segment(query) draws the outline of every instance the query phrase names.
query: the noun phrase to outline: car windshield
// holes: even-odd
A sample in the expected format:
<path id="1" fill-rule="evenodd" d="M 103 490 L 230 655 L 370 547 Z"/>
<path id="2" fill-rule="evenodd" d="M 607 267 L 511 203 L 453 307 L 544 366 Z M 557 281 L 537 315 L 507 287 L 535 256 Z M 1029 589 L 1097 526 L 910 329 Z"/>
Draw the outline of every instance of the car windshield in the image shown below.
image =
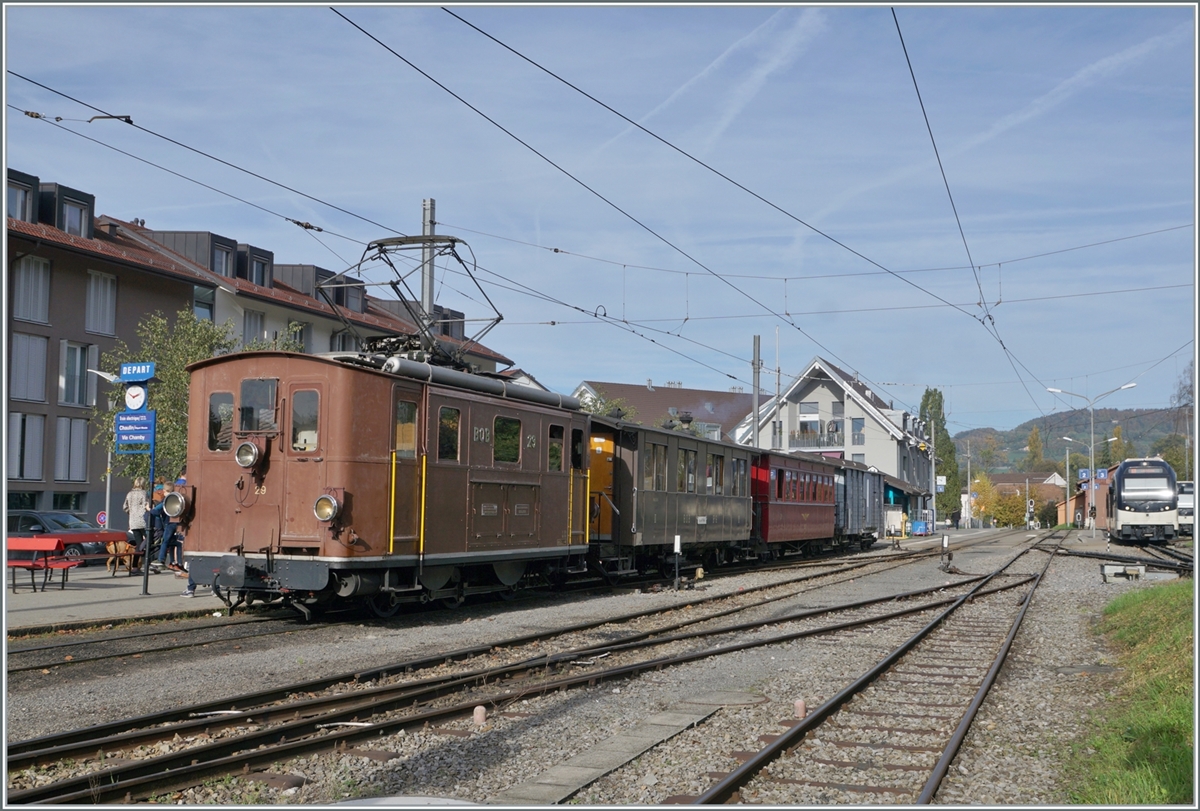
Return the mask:
<path id="1" fill-rule="evenodd" d="M 98 528 L 88 522 L 68 513 L 46 513 L 43 517 L 51 529 L 78 529 L 82 530 Z"/>

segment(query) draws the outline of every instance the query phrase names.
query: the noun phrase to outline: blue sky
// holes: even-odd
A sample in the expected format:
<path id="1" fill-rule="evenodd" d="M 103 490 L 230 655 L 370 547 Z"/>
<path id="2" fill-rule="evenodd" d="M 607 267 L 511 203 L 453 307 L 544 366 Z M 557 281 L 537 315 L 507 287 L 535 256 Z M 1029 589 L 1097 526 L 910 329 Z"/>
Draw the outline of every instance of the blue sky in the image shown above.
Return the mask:
<path id="1" fill-rule="evenodd" d="M 1083 403 L 1045 392 L 1048 385 L 1092 397 L 1133 380 L 1138 387 L 1104 399 L 1108 407 L 1164 408 L 1196 344 L 1196 18 L 1192 6 L 897 6 L 896 13 L 920 91 L 919 101 L 892 14 L 887 6 L 587 7 L 450 7 L 464 19 L 692 156 L 674 151 L 436 6 L 339 6 L 337 10 L 396 53 L 392 53 L 326 7 L 5 6 L 5 68 L 151 131 L 112 121 L 85 123 L 96 111 L 7 73 L 6 165 L 96 195 L 97 211 L 159 229 L 211 231 L 273 251 L 277 261 L 346 269 L 373 238 L 420 232 L 423 198 L 436 198 L 438 231 L 467 240 L 479 264 L 478 279 L 505 319 L 485 340 L 554 390 L 569 391 L 582 379 L 750 390 L 752 336 L 762 335 L 765 389 L 774 392 L 776 329 L 784 384 L 818 354 L 858 374 L 897 405 L 916 408 L 926 385 L 943 389 L 952 432 L 985 425 L 1002 429 Z M 455 264 L 441 273 L 437 301 L 476 317 L 488 315 L 483 299 Z M 73 134 L 83 134 L 255 205 L 202 187 Z M 168 137 L 280 184 L 274 185 L 165 141 Z M 287 222 L 285 216 L 324 228 L 315 236 Z M 391 272 L 369 266 L 363 278 L 383 283 Z M 65 119 L 56 125 L 21 115 L 25 110 Z"/>

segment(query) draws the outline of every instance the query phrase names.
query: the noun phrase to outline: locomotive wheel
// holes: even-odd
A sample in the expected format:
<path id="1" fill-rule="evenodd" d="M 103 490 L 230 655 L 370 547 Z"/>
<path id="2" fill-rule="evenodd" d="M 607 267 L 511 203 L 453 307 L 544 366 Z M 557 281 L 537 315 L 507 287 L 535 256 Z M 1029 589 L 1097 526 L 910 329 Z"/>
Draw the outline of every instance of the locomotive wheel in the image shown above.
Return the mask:
<path id="1" fill-rule="evenodd" d="M 442 598 L 438 601 L 444 608 L 451 609 L 458 609 L 463 603 L 465 598 L 461 597 L 452 597 Z"/>
<path id="2" fill-rule="evenodd" d="M 368 607 L 375 616 L 381 618 L 389 618 L 395 616 L 399 610 L 401 604 L 393 602 L 389 593 L 378 593 L 369 597 L 367 600 Z"/>

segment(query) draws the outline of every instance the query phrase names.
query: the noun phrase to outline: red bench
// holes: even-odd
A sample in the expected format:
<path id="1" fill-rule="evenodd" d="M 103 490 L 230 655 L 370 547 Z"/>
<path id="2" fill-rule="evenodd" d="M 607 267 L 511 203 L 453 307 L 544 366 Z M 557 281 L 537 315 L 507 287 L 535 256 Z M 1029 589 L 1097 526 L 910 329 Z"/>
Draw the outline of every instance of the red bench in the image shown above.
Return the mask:
<path id="1" fill-rule="evenodd" d="M 69 570 L 81 564 L 79 560 L 64 557 L 64 544 L 59 537 L 41 537 L 22 537 L 8 538 L 6 546 L 9 552 L 33 552 L 33 558 L 28 560 L 8 560 L 7 564 L 12 576 L 12 589 L 15 594 L 17 590 L 17 569 L 24 569 L 30 571 L 32 591 L 37 591 L 35 572 L 40 570 L 43 574 L 42 592 L 55 571 L 62 571 L 60 589 L 65 588 Z"/>

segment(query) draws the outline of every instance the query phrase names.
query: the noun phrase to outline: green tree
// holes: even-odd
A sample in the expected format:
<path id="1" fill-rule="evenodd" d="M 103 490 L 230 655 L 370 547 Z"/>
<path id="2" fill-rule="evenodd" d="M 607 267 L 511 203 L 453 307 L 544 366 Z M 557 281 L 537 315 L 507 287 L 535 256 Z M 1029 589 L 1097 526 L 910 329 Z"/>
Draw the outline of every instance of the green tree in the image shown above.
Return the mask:
<path id="1" fill-rule="evenodd" d="M 237 345 L 231 320 L 221 326 L 197 317 L 189 310 L 180 310 L 172 323 L 158 311 L 142 319 L 136 331 L 140 346 L 135 350 L 119 339 L 112 350 L 100 357 L 100 370 L 115 375 L 119 373 L 120 364 L 128 362 L 155 362 L 155 379 L 148 387 L 148 408 L 156 411 L 156 448 L 155 477 L 173 479 L 181 471 L 186 460 L 190 376 L 186 368 L 191 363 L 231 351 Z M 113 457 L 113 473 L 129 477 L 149 475 L 149 456 L 144 454 L 130 455 L 118 454 Z M 97 430 L 92 442 L 102 447 L 112 447 L 114 440 L 114 419 L 111 413 L 102 411 L 99 399 L 91 415 Z M 119 384 L 114 384 L 114 400 L 122 394 Z"/>
<path id="2" fill-rule="evenodd" d="M 1105 440 L 1097 444 L 1095 451 L 1097 469 L 1111 467 L 1113 463 L 1112 454 L 1112 445 L 1116 443 L 1106 441 L 1110 438 L 1106 436 Z"/>
<path id="3" fill-rule="evenodd" d="M 927 388 L 922 398 L 920 406 L 920 418 L 932 427 L 935 458 L 935 475 L 947 477 L 944 492 L 936 494 L 936 507 L 939 516 L 946 517 L 961 508 L 960 497 L 962 484 L 956 456 L 956 446 L 946 427 L 943 394 L 937 389 Z"/>
<path id="4" fill-rule="evenodd" d="M 980 471 L 968 485 L 969 492 L 976 494 L 972 502 L 973 514 L 975 518 L 989 519 L 994 516 L 998 501 L 999 495 L 985 471 Z"/>
<path id="5" fill-rule="evenodd" d="M 611 398 L 603 391 L 597 391 L 595 395 L 585 393 L 580 399 L 581 410 L 600 416 L 615 416 L 614 412 L 620 411 L 620 419 L 630 422 L 637 414 L 637 409 L 628 403 L 627 398 Z"/>
<path id="6" fill-rule="evenodd" d="M 1036 506 L 1035 518 L 1040 522 L 1042 527 L 1052 527 L 1057 525 L 1058 521 L 1058 505 L 1056 501 L 1048 500 Z"/>
<path id="7" fill-rule="evenodd" d="M 1023 494 L 1014 492 L 999 494 L 996 498 L 992 513 L 998 526 L 1012 527 L 1025 525 L 1026 504 Z"/>
<path id="8" fill-rule="evenodd" d="M 1178 434 L 1172 434 L 1161 438 L 1154 444 L 1150 454 L 1162 457 L 1175 471 L 1178 478 L 1186 481 L 1191 471 L 1187 458 L 1185 438 Z"/>
<path id="9" fill-rule="evenodd" d="M 1043 456 L 1043 444 L 1040 435 L 1039 429 L 1035 424 L 1030 432 L 1027 444 L 1027 454 L 1022 467 L 1023 471 L 1034 472 L 1042 470 L 1045 466 L 1046 462 Z"/>

